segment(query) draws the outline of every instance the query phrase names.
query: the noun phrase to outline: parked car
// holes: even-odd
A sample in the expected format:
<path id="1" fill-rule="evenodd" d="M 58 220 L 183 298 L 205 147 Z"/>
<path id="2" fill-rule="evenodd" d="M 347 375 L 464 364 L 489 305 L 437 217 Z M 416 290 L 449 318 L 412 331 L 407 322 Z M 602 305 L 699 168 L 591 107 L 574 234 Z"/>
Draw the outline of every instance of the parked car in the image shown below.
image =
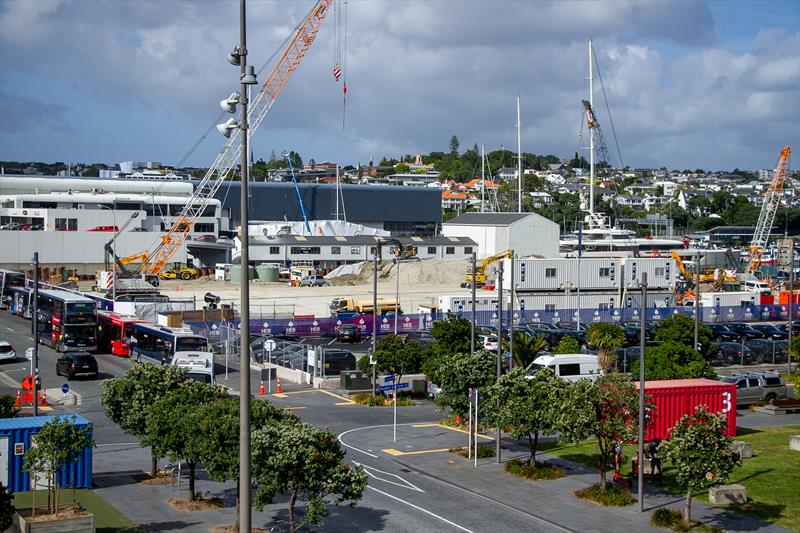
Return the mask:
<path id="1" fill-rule="evenodd" d="M 788 350 L 788 341 L 784 340 L 758 339 L 745 340 L 745 345 L 752 350 L 755 358 L 758 363 L 773 363 L 786 362 L 786 357 Z"/>
<path id="2" fill-rule="evenodd" d="M 581 322 L 579 327 L 577 322 L 559 322 L 555 324 L 557 328 L 561 330 L 572 331 L 577 331 L 584 332 L 587 330 L 587 326 L 585 322 Z"/>
<path id="3" fill-rule="evenodd" d="M 630 326 L 621 326 L 623 330 L 625 337 L 624 346 L 626 347 L 635 346 L 639 345 L 641 337 L 641 331 L 640 327 Z"/>
<path id="4" fill-rule="evenodd" d="M 198 235 L 194 237 L 195 242 L 196 241 L 205 242 L 217 242 L 217 238 L 215 236 L 211 235 Z"/>
<path id="5" fill-rule="evenodd" d="M 12 362 L 16 360 L 16 353 L 13 347 L 10 343 L 6 341 L 0 340 L 0 361 L 5 362 Z"/>
<path id="6" fill-rule="evenodd" d="M 730 342 L 738 340 L 741 336 L 723 324 L 706 324 L 711 330 L 715 340 L 722 342 Z"/>
<path id="7" fill-rule="evenodd" d="M 598 365 L 598 358 L 596 355 L 576 354 L 560 354 L 558 355 L 543 355 L 538 357 L 526 368 L 526 372 L 530 375 L 545 368 L 550 368 L 554 371 L 555 375 L 569 381 L 576 381 L 580 379 L 586 379 L 595 380 L 600 376 L 601 371 Z"/>
<path id="8" fill-rule="evenodd" d="M 487 350 L 496 351 L 498 346 L 498 341 L 497 336 L 493 335 L 478 335 L 478 344 Z"/>
<path id="9" fill-rule="evenodd" d="M 19 230 L 21 226 L 19 223 L 14 222 L 10 222 L 1 226 L 0 225 L 0 230 Z"/>
<path id="10" fill-rule="evenodd" d="M 764 295 L 770 295 L 772 292 L 771 286 L 767 283 L 762 281 L 754 280 L 745 280 L 741 285 L 741 289 L 747 292 L 751 292 L 758 293 Z"/>
<path id="11" fill-rule="evenodd" d="M 712 365 L 717 366 L 738 365 L 743 364 L 747 365 L 756 363 L 756 357 L 752 350 L 747 346 L 739 342 L 723 342 L 717 343 L 718 349 L 717 355 L 710 361 Z"/>
<path id="12" fill-rule="evenodd" d="M 300 286 L 315 286 L 319 287 L 328 285 L 328 283 L 322 275 L 313 275 L 307 276 L 302 278 L 300 282 Z"/>
<path id="13" fill-rule="evenodd" d="M 736 399 L 737 405 L 745 405 L 763 401 L 769 402 L 778 399 L 783 399 L 787 398 L 787 392 L 786 385 L 780 374 L 772 372 L 763 372 L 759 373 L 734 374 L 723 378 L 720 380 L 727 383 L 735 383 L 737 388 L 736 395 Z"/>
<path id="14" fill-rule="evenodd" d="M 341 324 L 336 330 L 336 339 L 341 342 L 360 342 L 362 337 L 360 328 L 354 324 Z"/>
<path id="15" fill-rule="evenodd" d="M 427 331 L 412 331 L 405 333 L 399 333 L 403 338 L 405 343 L 412 342 L 417 342 L 421 347 L 425 348 L 437 342 L 435 338 Z"/>
<path id="16" fill-rule="evenodd" d="M 106 225 L 104 226 L 98 226 L 94 228 L 90 229 L 86 230 L 88 231 L 93 232 L 119 232 L 119 228 L 116 226 L 112 226 Z"/>
<path id="17" fill-rule="evenodd" d="M 44 230 L 44 226 L 40 224 L 33 224 L 29 226 L 29 231 L 42 231 Z"/>
<path id="18" fill-rule="evenodd" d="M 766 334 L 758 330 L 754 329 L 751 325 L 743 323 L 729 323 L 728 328 L 738 334 L 740 338 L 744 337 L 746 339 L 753 339 L 766 338 Z"/>
<path id="19" fill-rule="evenodd" d="M 648 320 L 645 325 L 646 333 L 646 341 L 653 341 L 655 337 L 656 326 L 654 321 Z M 639 329 L 641 326 L 639 321 L 629 320 L 630 321 L 625 321 L 620 324 L 623 328 L 633 327 Z"/>
<path id="20" fill-rule="evenodd" d="M 86 377 L 97 378 L 98 372 L 98 365 L 96 360 L 93 355 L 88 352 L 69 352 L 62 355 L 56 362 L 56 374 L 65 376 L 69 379 L 73 379 L 77 377 Z"/>
<path id="21" fill-rule="evenodd" d="M 752 324 L 751 327 L 756 330 L 764 333 L 767 339 L 780 340 L 788 339 L 788 332 L 783 330 L 772 324 Z"/>

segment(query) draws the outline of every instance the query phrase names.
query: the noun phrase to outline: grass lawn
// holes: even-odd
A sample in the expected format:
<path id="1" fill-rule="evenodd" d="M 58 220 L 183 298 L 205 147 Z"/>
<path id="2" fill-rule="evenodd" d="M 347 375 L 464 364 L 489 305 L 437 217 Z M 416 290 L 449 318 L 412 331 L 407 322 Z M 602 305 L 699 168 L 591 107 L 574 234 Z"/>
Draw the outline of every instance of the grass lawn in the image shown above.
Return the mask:
<path id="1" fill-rule="evenodd" d="M 80 489 L 77 492 L 77 500 L 88 510 L 95 515 L 96 530 L 100 533 L 138 533 L 142 530 L 92 490 Z M 32 496 L 31 492 L 14 493 L 14 505 L 18 508 L 30 508 Z M 72 503 L 72 489 L 63 489 L 59 498 L 61 505 Z M 46 506 L 47 496 L 47 491 L 37 491 L 36 498 L 37 509 L 41 506 Z"/>
<path id="2" fill-rule="evenodd" d="M 800 453 L 788 449 L 789 437 L 800 433 L 800 426 L 785 426 L 783 427 L 751 429 L 739 428 L 736 439 L 751 442 L 753 449 L 753 457 L 742 461 L 742 466 L 736 468 L 727 483 L 744 485 L 747 489 L 748 503 L 729 507 L 734 510 L 789 529 L 800 531 L 800 499 L 798 495 L 800 484 Z M 597 447 L 595 441 L 587 441 L 577 445 L 560 447 L 548 442 L 542 448 L 546 453 L 592 467 L 597 467 Z M 665 462 L 663 479 L 655 483 L 662 488 L 677 494 L 684 494 L 685 490 L 677 484 L 671 466 Z M 623 474 L 631 473 L 630 459 L 636 454 L 635 446 L 627 446 L 625 450 L 626 462 Z M 694 496 L 708 504 L 707 492 Z"/>

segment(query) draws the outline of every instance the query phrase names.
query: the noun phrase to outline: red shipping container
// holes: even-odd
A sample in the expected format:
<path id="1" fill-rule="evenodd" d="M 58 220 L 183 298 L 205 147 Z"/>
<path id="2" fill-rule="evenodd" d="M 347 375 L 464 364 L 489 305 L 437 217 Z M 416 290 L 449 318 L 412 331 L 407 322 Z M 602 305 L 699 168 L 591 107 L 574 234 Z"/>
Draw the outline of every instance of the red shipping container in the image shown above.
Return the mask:
<path id="1" fill-rule="evenodd" d="M 774 299 L 775 301 L 774 295 L 770 294 L 771 295 L 761 295 L 760 298 L 760 305 L 774 305 Z"/>
<path id="2" fill-rule="evenodd" d="M 796 304 L 800 303 L 800 291 L 794 290 L 796 291 L 781 291 L 779 294 L 779 305 L 786 305 L 789 303 L 790 297 L 793 299 L 793 303 Z"/>
<path id="3" fill-rule="evenodd" d="M 651 416 L 652 424 L 648 425 L 644 440 L 649 441 L 655 438 L 662 440 L 668 437 L 669 429 L 684 415 L 693 413 L 697 406 L 705 404 L 713 414 L 720 412 L 727 414 L 727 435 L 736 436 L 736 389 L 734 383 L 727 383 L 701 378 L 696 379 L 658 380 L 645 382 L 645 393 L 655 405 L 655 411 Z"/>

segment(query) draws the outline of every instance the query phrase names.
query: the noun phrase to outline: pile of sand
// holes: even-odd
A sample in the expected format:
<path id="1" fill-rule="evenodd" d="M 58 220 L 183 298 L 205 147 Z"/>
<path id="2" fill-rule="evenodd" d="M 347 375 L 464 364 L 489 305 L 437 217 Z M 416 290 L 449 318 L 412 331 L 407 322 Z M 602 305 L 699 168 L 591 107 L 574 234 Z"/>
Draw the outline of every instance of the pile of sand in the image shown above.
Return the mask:
<path id="1" fill-rule="evenodd" d="M 405 285 L 432 285 L 459 286 L 463 281 L 469 265 L 467 260 L 444 260 L 429 259 L 425 260 L 413 260 L 403 261 L 400 266 L 400 284 Z M 330 284 L 337 286 L 351 285 L 366 285 L 372 283 L 373 267 L 371 262 L 363 262 L 356 265 L 345 265 L 349 268 L 336 269 L 326 276 Z M 381 261 L 378 267 L 378 274 L 380 282 L 396 281 L 397 271 L 395 263 L 391 261 Z"/>

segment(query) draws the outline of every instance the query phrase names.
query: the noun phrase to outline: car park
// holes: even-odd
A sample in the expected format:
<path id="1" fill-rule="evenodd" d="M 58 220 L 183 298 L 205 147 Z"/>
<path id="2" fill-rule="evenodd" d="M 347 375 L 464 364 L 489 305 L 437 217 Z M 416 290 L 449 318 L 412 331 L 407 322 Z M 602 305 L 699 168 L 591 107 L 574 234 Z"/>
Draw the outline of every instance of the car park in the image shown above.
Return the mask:
<path id="1" fill-rule="evenodd" d="M 781 340 L 788 339 L 788 332 L 783 330 L 772 324 L 752 324 L 751 327 L 765 334 L 767 339 L 777 340 Z"/>
<path id="2" fill-rule="evenodd" d="M 360 342 L 362 337 L 360 328 L 354 324 L 342 324 L 336 328 L 336 339 L 341 342 Z"/>
<path id="3" fill-rule="evenodd" d="M 558 322 L 555 324 L 558 329 L 568 331 L 575 331 L 586 332 L 587 328 L 586 323 L 582 322 L 579 324 L 576 322 Z"/>
<path id="4" fill-rule="evenodd" d="M 735 341 L 740 339 L 740 335 L 723 324 L 706 324 L 708 328 L 712 331 L 713 336 L 716 341 L 725 342 L 730 342 Z"/>
<path id="5" fill-rule="evenodd" d="M 56 362 L 56 374 L 65 376 L 69 379 L 73 379 L 77 377 L 86 377 L 97 378 L 98 372 L 98 365 L 96 359 L 88 352 L 68 352 L 62 355 Z"/>
<path id="6" fill-rule="evenodd" d="M 718 350 L 716 356 L 712 357 L 711 364 L 715 366 L 738 365 L 743 365 L 755 364 L 757 360 L 756 356 L 748 346 L 739 342 L 722 342 L 717 344 Z"/>
<path id="7" fill-rule="evenodd" d="M 751 339 L 766 338 L 766 334 L 758 330 L 754 329 L 751 325 L 743 323 L 727 323 L 728 328 L 738 334 L 740 338 Z"/>
<path id="8" fill-rule="evenodd" d="M 646 337 L 646 341 L 653 341 L 655 337 L 656 326 L 654 321 L 648 320 L 645 325 Z M 629 320 L 621 323 L 620 326 L 624 328 L 633 328 L 640 329 L 641 325 L 640 321 L 636 320 Z"/>
<path id="9" fill-rule="evenodd" d="M 755 360 L 759 363 L 775 363 L 786 362 L 786 358 L 788 351 L 788 341 L 784 340 L 756 339 L 745 340 L 745 346 L 752 350 Z"/>
<path id="10" fill-rule="evenodd" d="M 16 360 L 16 353 L 13 347 L 10 343 L 6 341 L 0 340 L 0 362 L 12 362 Z"/>
<path id="11" fill-rule="evenodd" d="M 319 287 L 328 285 L 328 283 L 322 275 L 313 275 L 304 277 L 300 281 L 300 286 L 314 286 Z"/>
<path id="12" fill-rule="evenodd" d="M 737 405 L 745 405 L 764 401 L 769 402 L 774 400 L 787 398 L 787 392 L 786 385 L 780 374 L 773 372 L 757 372 L 740 374 L 738 373 L 721 378 L 722 383 L 736 383 L 736 401 Z"/>

